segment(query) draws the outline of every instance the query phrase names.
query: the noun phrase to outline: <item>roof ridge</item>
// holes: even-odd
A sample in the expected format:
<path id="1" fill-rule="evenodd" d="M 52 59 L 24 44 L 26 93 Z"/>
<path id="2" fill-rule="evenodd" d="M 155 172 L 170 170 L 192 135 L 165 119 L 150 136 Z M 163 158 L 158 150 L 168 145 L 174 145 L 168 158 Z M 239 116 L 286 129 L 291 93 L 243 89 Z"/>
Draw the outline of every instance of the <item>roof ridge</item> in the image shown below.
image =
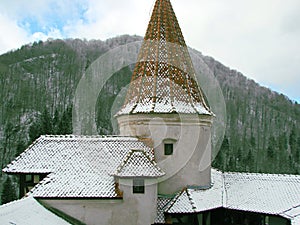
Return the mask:
<path id="1" fill-rule="evenodd" d="M 300 175 L 296 174 L 282 174 L 270 173 L 266 173 L 250 172 L 228 172 L 224 171 L 226 172 L 221 172 L 225 175 L 241 175 L 246 176 L 244 175 L 248 176 L 246 175 L 253 176 L 258 176 L 256 175 L 267 177 L 279 177 L 294 178 L 298 178 L 299 180 L 300 176 Z"/>
<path id="2" fill-rule="evenodd" d="M 116 174 L 120 173 L 123 168 L 130 158 L 133 153 L 133 150 L 130 150 L 125 156 L 123 160 L 118 167 L 115 174 Z"/>
<path id="3" fill-rule="evenodd" d="M 287 213 L 287 212 L 292 210 L 295 209 L 300 208 L 300 204 L 296 205 L 289 209 L 287 209 L 280 213 L 283 214 Z M 295 215 L 297 216 L 300 215 L 300 211 L 299 214 Z"/>
<path id="4" fill-rule="evenodd" d="M 182 195 L 183 192 L 187 190 L 186 186 L 185 188 L 184 188 L 176 194 L 173 198 L 169 203 L 169 205 L 165 210 L 165 212 L 169 211 L 173 206 L 176 202 L 178 198 Z"/>
<path id="5" fill-rule="evenodd" d="M 192 198 L 190 192 L 189 194 L 189 190 L 187 187 L 186 191 L 188 198 L 188 199 L 191 204 L 192 208 L 196 213 L 196 208 L 197 208 L 195 203 Z"/>
<path id="6" fill-rule="evenodd" d="M 172 211 L 173 206 L 177 203 L 180 198 L 182 201 L 186 201 L 186 199 L 188 203 L 191 208 L 191 211 L 188 212 L 191 213 L 197 212 L 197 208 L 195 202 L 194 202 L 188 187 L 185 187 L 170 201 L 169 206 L 165 209 L 165 213 L 166 212 Z M 190 190 L 192 190 L 191 188 Z M 187 196 L 184 196 L 185 195 Z"/>
<path id="7" fill-rule="evenodd" d="M 253 176 L 257 175 L 269 177 L 273 176 L 278 177 L 285 177 L 300 178 L 300 175 L 298 174 L 284 174 L 268 173 L 251 172 L 246 172 L 230 171 L 223 171 L 219 169 L 215 168 L 212 167 L 212 170 L 216 170 L 214 171 L 219 172 L 225 175 L 248 175 Z"/>
<path id="8" fill-rule="evenodd" d="M 41 138 L 41 139 L 56 138 L 70 138 L 68 139 L 77 138 L 87 139 L 98 138 L 102 138 L 100 139 L 107 138 L 124 138 L 133 139 L 137 139 L 137 137 L 133 136 L 129 136 L 111 135 L 80 135 L 70 134 L 66 134 L 64 135 L 41 135 L 37 140 Z"/>

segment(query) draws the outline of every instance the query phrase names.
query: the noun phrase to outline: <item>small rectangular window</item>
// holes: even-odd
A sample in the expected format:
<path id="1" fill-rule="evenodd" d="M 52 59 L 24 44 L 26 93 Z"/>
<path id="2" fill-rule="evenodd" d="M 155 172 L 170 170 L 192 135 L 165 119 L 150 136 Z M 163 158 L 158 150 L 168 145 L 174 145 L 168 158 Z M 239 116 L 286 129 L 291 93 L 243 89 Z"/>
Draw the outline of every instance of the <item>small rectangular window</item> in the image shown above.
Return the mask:
<path id="1" fill-rule="evenodd" d="M 164 151 L 165 155 L 172 155 L 173 153 L 173 144 L 171 143 L 165 143 L 164 146 Z"/>
<path id="2" fill-rule="evenodd" d="M 133 193 L 138 194 L 143 194 L 145 191 L 145 186 L 144 179 L 133 179 Z"/>
<path id="3" fill-rule="evenodd" d="M 32 183 L 33 181 L 33 175 L 31 174 L 26 174 L 25 177 L 25 182 Z"/>
<path id="4" fill-rule="evenodd" d="M 40 176 L 38 175 L 34 175 L 34 177 L 33 181 L 35 184 L 39 183 L 40 179 Z"/>

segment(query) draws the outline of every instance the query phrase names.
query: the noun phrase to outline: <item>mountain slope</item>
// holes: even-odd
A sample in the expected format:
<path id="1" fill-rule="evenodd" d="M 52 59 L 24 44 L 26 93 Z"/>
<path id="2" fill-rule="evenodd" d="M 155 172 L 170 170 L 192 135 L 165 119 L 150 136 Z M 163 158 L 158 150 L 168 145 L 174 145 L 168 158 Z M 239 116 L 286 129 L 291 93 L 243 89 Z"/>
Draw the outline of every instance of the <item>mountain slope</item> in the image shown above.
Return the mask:
<path id="1" fill-rule="evenodd" d="M 72 133 L 71 121 L 73 98 L 78 83 L 85 71 L 95 59 L 112 48 L 128 43 L 141 40 L 141 37 L 125 35 L 104 41 L 93 40 L 89 41 L 76 39 L 64 40 L 49 40 L 24 46 L 19 49 L 0 56 L 0 92 L 1 100 L 0 123 L 0 156 L 2 167 L 22 151 L 37 137 L 41 134 L 53 134 Z M 227 111 L 227 120 L 226 133 L 221 150 L 214 161 L 214 166 L 224 170 L 281 173 L 299 173 L 300 129 L 300 105 L 292 102 L 287 97 L 260 86 L 237 71 L 231 70 L 211 57 L 204 56 L 198 51 L 198 55 L 213 73 L 220 85 L 225 99 Z M 117 96 L 130 81 L 133 66 L 128 66 L 112 76 L 106 83 L 98 98 L 97 115 L 97 131 L 102 134 L 109 134 L 113 132 L 113 127 L 111 123 L 111 109 Z"/>

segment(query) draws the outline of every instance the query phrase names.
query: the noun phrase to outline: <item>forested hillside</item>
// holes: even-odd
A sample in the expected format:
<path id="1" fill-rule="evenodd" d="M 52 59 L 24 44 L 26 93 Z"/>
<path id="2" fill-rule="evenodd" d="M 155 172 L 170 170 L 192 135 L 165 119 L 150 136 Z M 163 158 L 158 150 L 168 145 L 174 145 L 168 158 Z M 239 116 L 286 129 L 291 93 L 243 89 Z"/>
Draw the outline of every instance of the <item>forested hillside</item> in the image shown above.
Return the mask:
<path id="1" fill-rule="evenodd" d="M 220 153 L 214 162 L 215 166 L 224 170 L 235 171 L 267 172 L 270 173 L 292 173 L 299 174 L 300 132 L 300 105 L 288 99 L 287 97 L 260 86 L 252 80 L 250 80 L 237 71 L 231 70 L 210 57 L 204 57 L 205 61 L 214 73 L 221 86 L 226 103 L 227 115 L 227 120 L 226 133 Z"/>
<path id="2" fill-rule="evenodd" d="M 113 48 L 126 43 L 141 40 L 141 37 L 125 35 L 104 41 L 93 40 L 89 41 L 76 39 L 62 40 L 51 40 L 30 44 L 0 56 L 0 95 L 1 99 L 0 126 L 0 155 L 1 169 L 41 134 L 65 134 L 72 133 L 72 108 L 74 95 L 78 82 L 90 64 L 102 54 Z M 225 99 L 227 112 L 227 122 L 226 133 L 221 150 L 213 163 L 215 167 L 223 170 L 278 173 L 300 173 L 299 163 L 300 157 L 300 104 L 290 101 L 287 97 L 260 86 L 237 71 L 231 70 L 212 58 L 204 56 L 199 52 L 200 56 L 210 69 L 219 82 Z M 97 117 L 97 129 L 100 134 L 110 134 L 112 130 L 110 110 L 117 94 L 129 83 L 132 70 L 132 66 L 126 67 L 110 78 L 101 92 L 98 99 Z"/>

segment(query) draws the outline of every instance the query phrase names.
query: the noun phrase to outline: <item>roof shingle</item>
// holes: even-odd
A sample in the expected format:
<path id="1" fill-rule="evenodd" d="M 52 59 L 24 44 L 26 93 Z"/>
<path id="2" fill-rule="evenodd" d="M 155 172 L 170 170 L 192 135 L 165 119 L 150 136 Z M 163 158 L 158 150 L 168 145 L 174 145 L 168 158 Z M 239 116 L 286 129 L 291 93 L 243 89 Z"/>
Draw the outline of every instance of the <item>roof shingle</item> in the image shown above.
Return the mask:
<path id="1" fill-rule="evenodd" d="M 182 192 L 181 192 L 179 196 L 175 197 L 171 205 L 165 212 L 173 214 L 182 213 L 197 213 L 221 207 L 229 209 L 254 212 L 259 213 L 282 216 L 291 220 L 295 224 L 293 221 L 298 221 L 300 217 L 300 176 L 294 175 L 266 174 L 235 173 L 221 172 L 212 169 L 212 176 L 213 184 L 211 188 L 204 190 L 200 190 L 189 188 Z"/>
<path id="2" fill-rule="evenodd" d="M 67 135 L 65 136 L 42 136 L 35 141 L 30 147 L 2 171 L 9 173 L 43 173 L 50 174 L 37 186 L 32 191 L 34 197 L 44 197 L 48 198 L 53 197 L 67 198 L 65 197 L 78 198 L 90 197 L 100 198 L 117 197 L 114 184 L 114 178 L 111 176 L 122 162 L 125 156 L 133 149 L 141 149 L 146 152 L 151 161 L 154 156 L 151 148 L 147 146 L 137 138 L 129 137 L 120 137 L 110 136 L 106 137 L 100 136 L 81 136 Z"/>
<path id="3" fill-rule="evenodd" d="M 151 157 L 148 153 L 143 150 L 131 150 L 126 156 L 123 161 L 118 168 L 114 175 L 120 177 L 160 177 L 166 174 L 158 167 L 156 163 Z"/>
<path id="4" fill-rule="evenodd" d="M 212 115 L 211 111 L 207 105 L 202 91 L 198 85 L 196 79 L 195 71 L 183 36 L 175 14 L 172 7 L 170 0 L 157 0 L 155 4 L 138 58 L 132 77 L 123 108 L 116 115 L 147 113 L 174 113 L 199 114 Z"/>

